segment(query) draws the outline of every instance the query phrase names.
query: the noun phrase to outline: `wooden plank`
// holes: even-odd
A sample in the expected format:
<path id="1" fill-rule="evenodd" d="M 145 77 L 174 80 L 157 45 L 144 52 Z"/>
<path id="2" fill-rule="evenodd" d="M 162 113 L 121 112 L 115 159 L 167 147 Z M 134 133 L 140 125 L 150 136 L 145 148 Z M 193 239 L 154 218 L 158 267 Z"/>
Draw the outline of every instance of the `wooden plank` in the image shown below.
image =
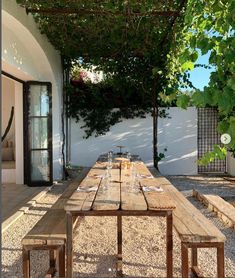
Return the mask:
<path id="1" fill-rule="evenodd" d="M 59 268 L 58 273 L 59 271 L 59 277 L 61 278 L 65 277 L 65 245 L 62 245 L 59 250 L 59 255 L 58 253 L 59 261 Z"/>
<path id="2" fill-rule="evenodd" d="M 106 167 L 107 163 L 102 163 L 97 165 L 97 162 L 91 169 L 87 175 L 87 177 L 99 178 L 100 177 L 104 176 L 106 169 Z"/>
<path id="3" fill-rule="evenodd" d="M 88 168 L 84 168 L 76 179 L 71 181 L 68 185 L 68 186 L 62 194 L 61 196 L 55 204 L 60 201 L 61 198 L 69 198 L 72 194 L 74 191 L 79 185 L 86 176 L 88 173 L 90 169 Z"/>
<path id="4" fill-rule="evenodd" d="M 54 267 L 50 267 L 47 272 L 45 276 L 45 278 L 50 278 L 54 277 L 55 273 L 56 273 L 56 269 Z"/>
<path id="5" fill-rule="evenodd" d="M 204 278 L 204 277 L 200 269 L 196 266 L 192 266 L 191 269 L 193 273 L 196 278 Z"/>
<path id="6" fill-rule="evenodd" d="M 23 263 L 23 278 L 30 278 L 30 251 L 25 249 L 24 247 L 22 251 Z"/>
<path id="7" fill-rule="evenodd" d="M 217 277 L 224 278 L 225 276 L 225 270 L 224 253 L 224 245 L 223 243 L 218 247 L 217 248 Z"/>
<path id="8" fill-rule="evenodd" d="M 165 192 L 167 192 L 172 199 L 176 203 L 176 208 L 173 213 L 174 215 L 174 226 L 180 237 L 182 241 L 187 242 L 216 242 L 225 241 L 225 237 L 206 217 L 181 194 L 169 181 L 162 184 L 158 182 L 158 178 L 155 178 L 159 186 L 161 186 Z M 147 180 L 150 182 L 150 179 Z"/>
<path id="9" fill-rule="evenodd" d="M 89 191 L 89 188 L 97 188 L 97 190 L 98 190 L 101 180 L 101 178 L 92 178 L 88 177 L 83 180 L 83 181 L 79 187 L 83 189 L 88 191 L 75 191 L 72 195 L 68 200 L 64 208 L 67 211 L 86 211 L 90 210 L 93 202 L 96 195 L 96 191 Z"/>
<path id="10" fill-rule="evenodd" d="M 170 213 L 167 215 L 167 219 L 166 240 L 166 253 L 167 253 L 166 257 L 167 273 L 167 277 L 173 277 L 173 222 L 172 213 Z"/>
<path id="11" fill-rule="evenodd" d="M 52 250 L 49 250 L 49 263 L 50 267 L 55 269 L 56 265 L 56 252 L 53 248 Z"/>
<path id="12" fill-rule="evenodd" d="M 112 210 L 118 210 L 120 207 L 120 194 L 121 196 L 120 188 L 120 184 L 117 180 L 119 176 L 119 169 L 112 169 L 111 172 L 111 177 L 109 183 L 106 185 L 106 181 L 104 178 L 102 181 L 94 201 L 92 208 L 94 210 L 107 210 L 105 211 Z M 108 187 L 105 191 L 105 186 L 109 186 Z"/>
<path id="13" fill-rule="evenodd" d="M 191 254 L 192 266 L 197 266 L 198 264 L 198 255 L 197 248 L 193 247 L 191 250 Z"/>
<path id="14" fill-rule="evenodd" d="M 66 270 L 67 268 L 66 274 L 66 278 L 72 278 L 73 276 L 73 218 L 71 213 L 66 213 L 66 219 L 67 217 L 66 226 L 67 235 L 66 252 L 67 256 L 66 261 Z"/>
<path id="15" fill-rule="evenodd" d="M 64 243 L 66 239 L 65 218 L 65 212 L 63 209 L 59 210 L 54 210 L 50 209 L 44 217 L 39 220 L 36 224 L 22 240 L 22 244 L 24 245 L 41 244 L 48 244 L 48 240 L 54 240 L 58 243 L 62 244 Z"/>
<path id="16" fill-rule="evenodd" d="M 117 243 L 118 245 L 117 252 L 118 250 L 117 255 L 118 253 L 117 258 L 117 275 L 118 277 L 122 277 L 122 216 L 117 216 Z"/>
<path id="17" fill-rule="evenodd" d="M 176 208 L 175 202 L 174 201 L 170 195 L 169 197 L 169 193 L 165 191 L 161 192 L 151 191 L 143 191 L 148 207 L 148 210 L 172 210 Z M 142 179 L 141 178 L 140 183 L 143 189 L 143 187 L 148 187 L 157 188 L 156 184 L 155 179 Z"/>
<path id="18" fill-rule="evenodd" d="M 146 165 L 142 162 L 135 162 L 134 165 L 136 167 L 137 171 L 140 175 L 151 176 L 152 176 L 151 172 L 149 170 Z"/>
<path id="19" fill-rule="evenodd" d="M 221 218 L 224 223 L 230 227 L 235 228 L 235 209 L 231 204 L 227 202 L 219 196 L 217 195 L 203 195 L 198 192 L 194 190 L 194 195 L 197 199 L 201 201 L 212 211 L 216 212 L 219 218 Z"/>
<path id="20" fill-rule="evenodd" d="M 189 276 L 189 269 L 188 254 L 188 250 L 187 245 L 186 245 L 183 243 L 181 243 L 181 264 L 182 264 L 181 268 L 182 274 L 182 278 L 188 278 Z"/>
<path id="21" fill-rule="evenodd" d="M 137 210 L 135 211 L 141 210 L 146 211 L 147 209 L 147 204 L 144 196 L 142 190 L 140 190 L 140 187 L 138 188 L 133 187 L 131 174 L 131 170 L 129 169 L 124 169 L 126 170 L 122 170 L 122 174 L 121 193 L 121 209 L 124 210 Z"/>

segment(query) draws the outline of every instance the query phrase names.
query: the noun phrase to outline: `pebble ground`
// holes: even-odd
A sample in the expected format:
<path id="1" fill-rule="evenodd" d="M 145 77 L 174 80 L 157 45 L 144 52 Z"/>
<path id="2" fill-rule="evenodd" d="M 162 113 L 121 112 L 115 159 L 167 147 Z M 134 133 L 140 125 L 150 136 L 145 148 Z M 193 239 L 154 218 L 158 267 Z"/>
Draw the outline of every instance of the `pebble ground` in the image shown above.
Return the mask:
<path id="1" fill-rule="evenodd" d="M 166 277 L 165 250 L 165 220 L 162 218 L 138 217 L 125 217 L 123 220 L 123 266 L 124 278 L 145 278 Z M 116 276 L 116 219 L 113 217 L 85 217 L 81 222 L 75 234 L 74 245 L 74 277 L 91 278 L 108 278 Z M 66 184 L 61 184 L 55 186 L 33 207 L 10 227 L 2 236 L 2 277 L 17 278 L 22 278 L 22 263 L 21 240 L 24 236 L 28 232 L 59 197 L 65 188 Z M 224 196 L 235 194 L 235 188 L 230 182 L 218 177 L 204 177 L 196 176 L 192 177 L 180 176 L 170 176 L 169 179 L 193 204 L 224 233 L 227 239 L 225 246 L 225 273 L 227 278 L 235 278 L 235 231 L 227 227 L 218 219 L 214 213 L 210 212 L 200 203 L 191 196 L 191 190 L 194 188 L 203 193 L 215 193 Z M 48 267 L 48 251 L 33 251 L 31 257 L 31 277 L 34 278 L 44 277 Z M 216 253 L 214 249 L 201 249 L 199 252 L 199 263 L 204 273 L 205 277 L 216 277 Z M 174 277 L 180 277 L 180 241 L 174 232 Z"/>

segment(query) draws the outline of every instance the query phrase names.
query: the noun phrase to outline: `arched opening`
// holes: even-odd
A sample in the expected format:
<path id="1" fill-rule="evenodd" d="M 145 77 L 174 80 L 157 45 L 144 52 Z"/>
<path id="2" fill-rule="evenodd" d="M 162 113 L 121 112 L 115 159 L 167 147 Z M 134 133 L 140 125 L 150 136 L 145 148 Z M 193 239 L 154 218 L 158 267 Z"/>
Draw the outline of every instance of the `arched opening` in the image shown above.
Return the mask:
<path id="1" fill-rule="evenodd" d="M 43 41 L 46 37 L 40 40 L 37 38 L 41 36 L 38 30 L 30 30 L 19 20 L 18 15 L 14 16 L 3 9 L 2 14 L 3 21 L 2 30 L 3 37 L 2 52 L 2 70 L 8 74 L 8 77 L 2 75 L 2 79 L 4 83 L 4 88 L 2 88 L 2 94 L 9 98 L 8 90 L 11 86 L 11 92 L 14 97 L 15 122 L 14 131 L 11 135 L 14 140 L 7 139 L 9 141 L 14 141 L 15 174 L 11 175 L 11 179 L 3 174 L 3 183 L 12 182 L 19 184 L 24 184 L 24 149 L 25 135 L 23 129 L 23 94 L 26 92 L 23 92 L 24 82 L 31 81 L 37 81 L 50 82 L 52 85 L 52 95 L 53 109 L 53 115 L 55 124 L 53 127 L 53 134 L 52 138 L 53 146 L 53 160 L 52 162 L 55 174 L 54 178 L 59 178 L 60 172 L 60 123 L 58 123 L 58 111 L 60 111 L 60 77 L 56 76 L 55 75 L 53 67 L 53 59 L 55 59 L 48 49 L 43 45 Z M 23 83 L 17 81 L 19 78 Z M 10 75 L 14 78 L 9 78 Z"/>

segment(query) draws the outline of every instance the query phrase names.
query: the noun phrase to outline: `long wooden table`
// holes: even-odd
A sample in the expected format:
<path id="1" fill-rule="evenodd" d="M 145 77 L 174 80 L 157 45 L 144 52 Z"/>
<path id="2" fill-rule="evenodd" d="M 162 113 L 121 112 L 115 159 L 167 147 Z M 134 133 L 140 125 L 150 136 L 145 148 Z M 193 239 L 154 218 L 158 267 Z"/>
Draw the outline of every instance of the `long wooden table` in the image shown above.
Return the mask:
<path id="1" fill-rule="evenodd" d="M 113 164 L 108 186 L 106 179 L 103 178 L 106 170 L 106 162 L 97 161 L 79 187 L 72 195 L 65 206 L 67 218 L 67 245 L 66 249 L 67 255 L 66 267 L 67 265 L 66 278 L 73 278 L 73 226 L 74 218 L 80 216 L 113 216 L 117 217 L 117 240 L 118 244 L 117 249 L 117 273 L 118 277 L 122 277 L 122 216 L 153 216 L 166 217 L 166 252 L 167 278 L 173 277 L 173 251 L 172 228 L 172 212 L 175 207 L 174 203 L 167 192 L 159 192 L 152 190 L 148 191 L 142 189 L 148 179 L 154 180 L 144 163 L 140 161 L 135 161 L 134 166 L 139 177 L 138 181 L 138 185 L 135 189 L 131 184 L 132 175 L 131 174 L 131 169 L 120 169 L 121 163 Z"/>

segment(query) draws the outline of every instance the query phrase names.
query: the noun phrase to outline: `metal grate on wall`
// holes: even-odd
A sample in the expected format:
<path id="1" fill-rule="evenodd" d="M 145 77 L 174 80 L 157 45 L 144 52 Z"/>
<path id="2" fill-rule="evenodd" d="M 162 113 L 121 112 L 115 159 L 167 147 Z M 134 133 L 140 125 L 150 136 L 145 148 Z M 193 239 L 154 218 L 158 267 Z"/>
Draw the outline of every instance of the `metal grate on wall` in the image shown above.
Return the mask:
<path id="1" fill-rule="evenodd" d="M 209 152 L 213 150 L 213 145 L 217 144 L 221 146 L 220 137 L 220 136 L 217 131 L 218 117 L 218 113 L 216 108 L 199 108 L 198 111 L 198 159 L 199 159 L 207 152 Z M 216 159 L 215 161 L 206 166 L 199 166 L 198 164 L 198 172 L 201 173 L 225 173 L 226 171 L 226 160 L 222 160 Z"/>

